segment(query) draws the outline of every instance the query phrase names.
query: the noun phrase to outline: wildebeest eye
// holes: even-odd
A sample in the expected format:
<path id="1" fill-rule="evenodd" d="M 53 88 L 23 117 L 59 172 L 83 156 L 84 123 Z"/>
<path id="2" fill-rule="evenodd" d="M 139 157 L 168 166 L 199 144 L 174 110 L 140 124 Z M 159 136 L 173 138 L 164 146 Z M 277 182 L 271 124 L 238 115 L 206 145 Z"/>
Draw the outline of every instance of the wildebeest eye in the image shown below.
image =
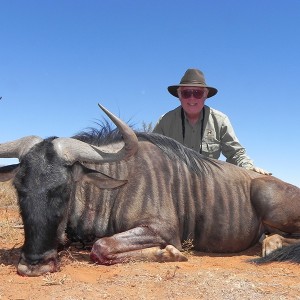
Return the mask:
<path id="1" fill-rule="evenodd" d="M 47 192 L 47 197 L 49 198 L 60 197 L 60 198 L 64 196 L 64 195 L 67 191 L 68 189 L 66 185 L 60 185 L 56 187 L 51 189 Z"/>

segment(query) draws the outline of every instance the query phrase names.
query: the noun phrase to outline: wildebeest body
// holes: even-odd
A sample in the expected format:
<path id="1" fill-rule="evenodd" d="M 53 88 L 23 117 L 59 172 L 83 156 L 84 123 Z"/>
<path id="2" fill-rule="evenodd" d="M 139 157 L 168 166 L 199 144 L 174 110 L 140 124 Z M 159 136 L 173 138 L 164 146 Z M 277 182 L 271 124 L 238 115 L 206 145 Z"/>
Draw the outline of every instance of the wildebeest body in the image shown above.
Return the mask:
<path id="1" fill-rule="evenodd" d="M 217 166 L 216 181 L 209 172 L 203 175 L 194 173 L 183 161 L 171 159 L 153 144 L 144 141 L 140 145 L 138 154 L 125 163 L 106 164 L 101 166 L 90 166 L 114 178 L 135 178 L 139 180 L 131 180 L 119 190 L 100 190 L 89 183 L 77 188 L 77 201 L 71 201 L 70 214 L 70 226 L 80 233 L 80 237 L 102 237 L 125 231 L 140 225 L 149 227 L 155 232 L 159 232 L 160 238 L 164 237 L 163 241 L 166 245 L 171 244 L 180 249 L 182 241 L 192 239 L 196 249 L 217 252 L 234 252 L 243 250 L 254 244 L 261 234 L 259 230 L 259 222 L 253 206 L 250 201 L 251 176 L 248 171 L 238 169 L 235 179 L 232 174 L 236 168 L 227 165 L 227 169 L 223 167 L 224 163 L 207 160 L 203 162 L 207 169 Z M 227 180 L 230 172 L 231 179 Z M 152 157 L 156 157 L 155 162 Z"/>
<path id="2" fill-rule="evenodd" d="M 101 140 L 87 134 L 75 136 L 84 143 L 69 139 L 50 138 L 45 140 L 35 137 L 30 137 L 0 145 L 0 155 L 8 155 L 20 157 L 20 166 L 1 168 L 0 179 L 7 180 L 10 174 L 15 177 L 14 181 L 18 194 L 19 202 L 25 230 L 25 240 L 18 269 L 19 274 L 33 276 L 57 270 L 57 244 L 66 242 L 66 231 L 69 239 L 94 243 L 91 256 L 94 261 L 103 264 L 109 264 L 144 258 L 149 260 L 164 261 L 185 260 L 180 251 L 185 240 L 191 240 L 196 250 L 212 252 L 239 252 L 255 244 L 265 231 L 271 232 L 300 233 L 300 189 L 273 177 L 258 174 L 227 163 L 206 158 L 171 139 L 156 134 L 135 134 L 119 120 L 113 116 L 123 135 L 125 146 L 115 154 L 111 155 L 122 141 L 116 138 L 100 149 Z M 285 244 L 288 240 L 277 237 L 275 248 L 271 239 L 263 249 L 264 255 Z"/>

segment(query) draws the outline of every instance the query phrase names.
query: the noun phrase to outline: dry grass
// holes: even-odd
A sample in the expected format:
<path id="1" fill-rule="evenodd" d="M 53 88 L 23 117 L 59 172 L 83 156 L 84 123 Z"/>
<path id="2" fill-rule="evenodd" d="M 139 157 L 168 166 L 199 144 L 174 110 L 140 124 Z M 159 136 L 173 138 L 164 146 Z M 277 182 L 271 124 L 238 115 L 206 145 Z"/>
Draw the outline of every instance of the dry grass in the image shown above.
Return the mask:
<path id="1" fill-rule="evenodd" d="M 57 274 L 49 273 L 48 273 L 43 276 L 43 282 L 45 282 L 41 285 L 44 286 L 61 285 L 62 285 L 66 283 L 66 281 L 70 280 L 67 275 L 60 276 L 56 273 Z"/>
<path id="2" fill-rule="evenodd" d="M 17 197 L 16 192 L 13 186 L 12 185 L 11 181 L 6 181 L 8 182 L 0 182 L 0 207 L 9 207 L 11 206 L 16 207 L 17 205 Z"/>
<path id="3" fill-rule="evenodd" d="M 2 244 L 11 243 L 17 245 L 20 237 L 23 233 L 23 227 L 21 218 L 18 212 L 16 192 L 10 181 L 6 182 L 0 182 L 0 209 L 1 207 L 0 214 L 0 240 Z"/>

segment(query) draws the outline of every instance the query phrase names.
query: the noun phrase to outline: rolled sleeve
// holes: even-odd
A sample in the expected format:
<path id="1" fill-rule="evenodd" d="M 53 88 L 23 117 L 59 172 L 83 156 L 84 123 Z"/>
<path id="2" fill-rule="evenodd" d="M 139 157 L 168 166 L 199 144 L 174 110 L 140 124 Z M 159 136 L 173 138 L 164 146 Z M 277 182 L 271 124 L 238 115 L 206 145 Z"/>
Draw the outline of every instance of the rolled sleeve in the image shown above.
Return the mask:
<path id="1" fill-rule="evenodd" d="M 221 126 L 221 144 L 222 154 L 226 157 L 226 161 L 235 165 L 246 168 L 250 168 L 253 167 L 253 162 L 248 156 L 244 147 L 240 144 L 238 139 L 235 133 L 230 121 L 226 115 Z"/>

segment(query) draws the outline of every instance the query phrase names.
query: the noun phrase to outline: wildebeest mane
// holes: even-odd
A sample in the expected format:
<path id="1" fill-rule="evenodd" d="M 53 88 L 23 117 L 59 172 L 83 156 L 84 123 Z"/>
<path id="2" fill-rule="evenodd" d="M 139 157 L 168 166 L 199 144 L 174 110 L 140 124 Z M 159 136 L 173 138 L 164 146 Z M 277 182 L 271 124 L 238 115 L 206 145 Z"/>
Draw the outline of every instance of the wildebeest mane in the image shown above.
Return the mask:
<path id="1" fill-rule="evenodd" d="M 98 146 L 108 145 L 108 144 L 117 142 L 122 140 L 122 136 L 117 128 L 113 129 L 111 124 L 108 120 L 104 120 L 96 123 L 99 127 L 95 128 L 93 127 L 89 127 L 86 129 L 78 133 L 71 138 L 73 138 L 77 139 L 86 143 Z"/>
<path id="2" fill-rule="evenodd" d="M 180 143 L 173 139 L 159 134 L 151 133 L 145 133 L 141 132 L 136 134 L 140 140 L 146 140 L 154 144 L 158 147 L 171 159 L 179 159 L 185 163 L 189 168 L 197 174 L 200 175 L 206 174 L 210 169 L 211 165 L 216 167 L 221 168 L 221 164 L 218 160 L 211 159 L 193 150 L 186 147 Z"/>
<path id="3" fill-rule="evenodd" d="M 195 151 L 186 147 L 180 143 L 173 139 L 159 134 L 142 132 L 135 132 L 139 140 L 148 141 L 155 145 L 163 151 L 171 160 L 178 159 L 182 161 L 194 172 L 199 175 L 203 175 L 208 173 L 212 165 L 221 169 L 222 162 L 206 157 Z M 85 130 L 80 132 L 72 137 L 74 138 L 93 145 L 98 146 L 108 145 L 109 144 L 118 142 L 122 140 L 122 136 L 117 128 L 113 129 L 110 123 L 106 119 L 99 124 L 98 122 L 99 128 L 94 128 L 90 127 Z"/>

